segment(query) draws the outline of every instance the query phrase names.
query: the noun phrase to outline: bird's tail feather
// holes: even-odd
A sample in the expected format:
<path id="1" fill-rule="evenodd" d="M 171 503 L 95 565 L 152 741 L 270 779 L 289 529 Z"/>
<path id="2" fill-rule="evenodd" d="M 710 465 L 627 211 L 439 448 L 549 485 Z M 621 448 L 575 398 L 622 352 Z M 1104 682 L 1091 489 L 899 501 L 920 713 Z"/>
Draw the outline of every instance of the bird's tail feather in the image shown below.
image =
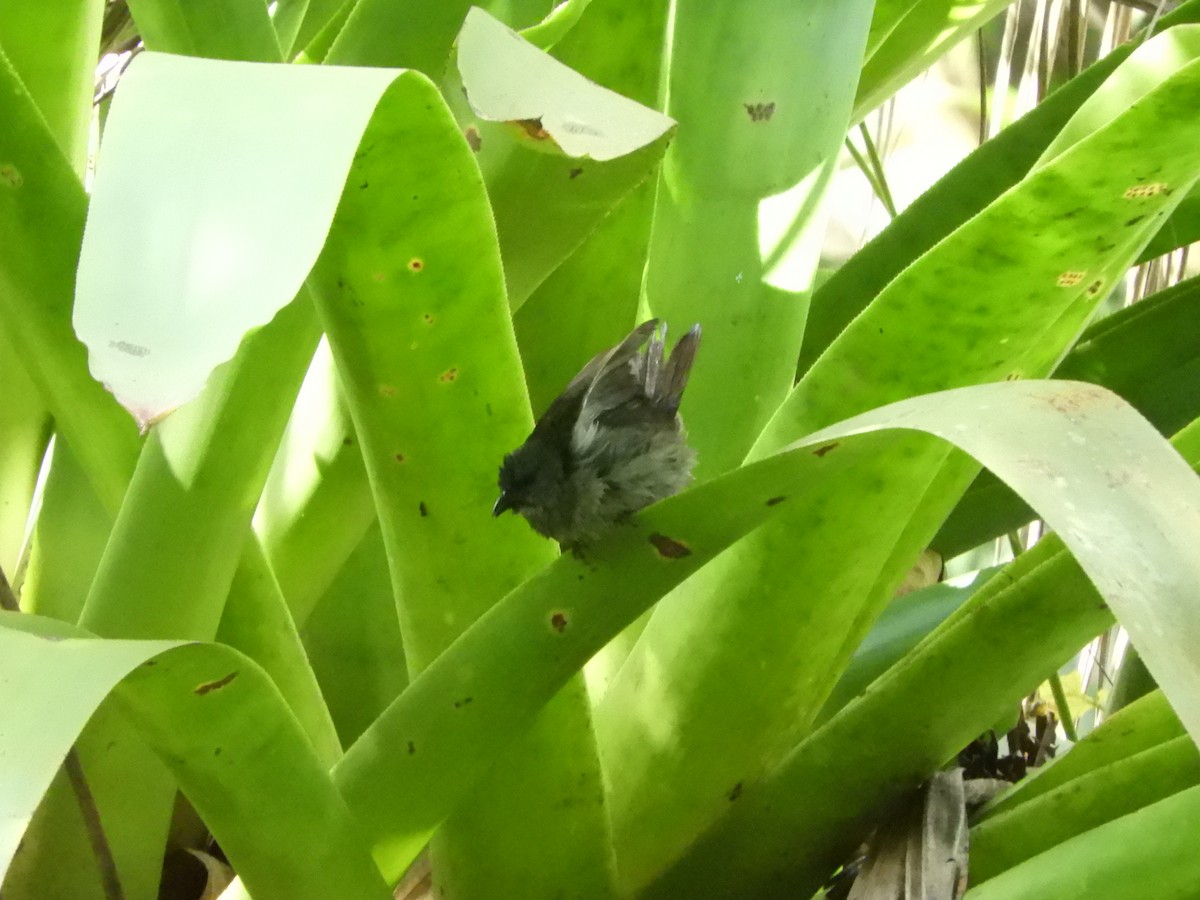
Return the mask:
<path id="1" fill-rule="evenodd" d="M 673 412 L 678 411 L 699 344 L 701 335 L 700 325 L 696 324 L 676 343 L 656 384 L 650 395 Z M 661 360 L 661 343 L 659 350 Z"/>

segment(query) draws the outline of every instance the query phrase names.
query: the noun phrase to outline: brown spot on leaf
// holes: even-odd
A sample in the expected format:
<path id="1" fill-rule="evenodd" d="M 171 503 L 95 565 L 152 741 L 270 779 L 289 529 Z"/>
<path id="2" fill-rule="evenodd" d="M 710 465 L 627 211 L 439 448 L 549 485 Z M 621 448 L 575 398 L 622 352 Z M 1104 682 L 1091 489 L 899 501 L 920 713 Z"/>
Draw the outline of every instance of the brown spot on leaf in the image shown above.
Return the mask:
<path id="1" fill-rule="evenodd" d="M 581 175 L 584 171 L 582 167 L 572 168 L 569 172 L 569 178 L 574 179 Z"/>
<path id="2" fill-rule="evenodd" d="M 4 184 L 13 188 L 20 188 L 23 184 L 23 177 L 18 169 L 11 164 L 4 164 L 0 166 L 0 184 Z"/>
<path id="3" fill-rule="evenodd" d="M 555 631 L 561 634 L 566 628 L 568 624 L 568 619 L 564 612 L 556 611 L 550 616 L 550 624 Z"/>
<path id="4" fill-rule="evenodd" d="M 774 102 L 766 103 L 749 103 L 743 104 L 752 122 L 769 121 L 773 116 L 776 106 Z"/>
<path id="5" fill-rule="evenodd" d="M 649 535 L 649 542 L 654 546 L 661 557 L 668 559 L 680 559 L 691 555 L 692 551 L 687 545 L 670 537 L 657 533 Z"/>
<path id="6" fill-rule="evenodd" d="M 396 453 L 395 456 L 395 460 L 399 463 L 403 463 L 405 460 L 405 456 L 401 453 Z"/>
<path id="7" fill-rule="evenodd" d="M 398 391 L 394 386 L 388 385 L 381 385 L 379 388 L 379 392 L 381 396 L 389 398 L 394 397 Z"/>
<path id="8" fill-rule="evenodd" d="M 741 795 L 743 788 L 743 783 L 739 781 L 727 792 L 727 797 L 730 802 L 736 801 Z"/>
<path id="9" fill-rule="evenodd" d="M 194 693 L 199 696 L 202 696 L 225 687 L 237 677 L 239 672 L 236 670 L 217 680 L 200 684 L 194 689 Z"/>
<path id="10" fill-rule="evenodd" d="M 776 496 L 769 498 L 766 502 L 767 507 L 772 507 L 787 500 L 785 496 Z"/>
<path id="11" fill-rule="evenodd" d="M 1098 280 L 1089 285 L 1087 290 L 1088 294 L 1094 296 L 1100 291 L 1103 285 L 1103 280 Z"/>
<path id="12" fill-rule="evenodd" d="M 436 320 L 434 316 L 429 313 L 423 314 L 423 319 L 426 323 L 432 325 Z"/>
<path id="13" fill-rule="evenodd" d="M 478 153 L 482 146 L 482 139 L 477 129 L 473 126 L 469 126 L 464 133 L 465 139 L 473 152 Z"/>
<path id="14" fill-rule="evenodd" d="M 457 367 L 452 367 L 438 377 L 441 382 L 452 382 L 456 380 L 458 372 Z"/>
<path id="15" fill-rule="evenodd" d="M 1168 185 L 1160 182 L 1157 182 L 1148 184 L 1132 186 L 1126 189 L 1122 196 L 1126 199 L 1135 199 L 1151 197 L 1168 192 Z"/>
<path id="16" fill-rule="evenodd" d="M 1005 381 L 1013 381 L 1020 380 L 1022 376 L 1020 372 L 1011 372 L 1005 375 Z"/>
<path id="17" fill-rule="evenodd" d="M 411 755 L 415 754 L 416 750 L 414 741 L 407 741 L 407 750 L 410 756 Z"/>
<path id="18" fill-rule="evenodd" d="M 528 137 L 539 141 L 549 139 L 550 135 L 544 128 L 540 117 L 516 120 L 512 123 L 522 130 Z"/>
<path id="19" fill-rule="evenodd" d="M 1061 273 L 1056 280 L 1056 284 L 1060 287 L 1072 287 L 1077 285 L 1082 282 L 1086 274 L 1085 272 L 1077 271 L 1069 271 Z"/>
<path id="20" fill-rule="evenodd" d="M 420 272 L 424 267 L 424 263 L 422 259 L 418 258 L 412 258 L 408 264 L 408 269 L 413 272 Z"/>
<path id="21" fill-rule="evenodd" d="M 353 445 L 354 441 L 352 437 L 348 436 L 343 438 L 342 445 L 348 447 Z"/>
<path id="22" fill-rule="evenodd" d="M 473 698 L 469 696 L 458 701 L 454 701 L 454 708 L 461 708 L 467 706 L 473 702 Z"/>
<path id="23" fill-rule="evenodd" d="M 813 454 L 819 458 L 822 457 L 836 448 L 840 445 L 840 442 L 832 442 L 832 443 L 824 445 L 813 450 Z"/>
<path id="24" fill-rule="evenodd" d="M 428 516 L 428 509 L 424 501 L 419 501 L 418 507 L 419 515 L 423 518 Z"/>
<path id="25" fill-rule="evenodd" d="M 1132 218 L 1125 223 L 1125 227 L 1131 227 L 1135 225 L 1144 219 L 1146 215 L 1140 215 Z"/>

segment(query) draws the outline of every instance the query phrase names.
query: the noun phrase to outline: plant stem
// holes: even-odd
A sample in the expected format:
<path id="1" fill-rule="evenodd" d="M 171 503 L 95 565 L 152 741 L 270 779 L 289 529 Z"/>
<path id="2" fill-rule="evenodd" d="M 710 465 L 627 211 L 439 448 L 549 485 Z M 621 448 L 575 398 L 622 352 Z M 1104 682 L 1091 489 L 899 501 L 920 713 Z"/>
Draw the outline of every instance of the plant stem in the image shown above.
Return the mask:
<path id="1" fill-rule="evenodd" d="M 115 861 L 104 832 L 98 808 L 85 776 L 76 747 L 72 747 L 68 752 L 63 765 L 76 797 L 84 822 L 89 842 L 96 859 L 106 900 L 124 900 L 125 896 L 119 878 Z"/>
<path id="2" fill-rule="evenodd" d="M 1074 743 L 1078 741 L 1078 736 L 1063 686 L 1058 672 L 1053 672 L 1048 679 L 1059 715 L 1059 719 L 1062 725 L 1067 738 Z"/>

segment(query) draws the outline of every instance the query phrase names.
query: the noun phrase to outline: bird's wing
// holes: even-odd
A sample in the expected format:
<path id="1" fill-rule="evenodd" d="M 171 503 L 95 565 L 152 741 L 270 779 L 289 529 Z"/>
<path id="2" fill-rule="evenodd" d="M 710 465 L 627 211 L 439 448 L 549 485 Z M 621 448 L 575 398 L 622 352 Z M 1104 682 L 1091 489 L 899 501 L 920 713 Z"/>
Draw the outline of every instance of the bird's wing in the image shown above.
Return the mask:
<path id="1" fill-rule="evenodd" d="M 564 449 L 568 446 L 573 431 L 586 412 L 589 425 L 603 411 L 634 393 L 638 389 L 641 366 L 637 363 L 639 350 L 658 324 L 658 319 L 651 319 L 635 328 L 621 343 L 598 354 L 589 361 L 550 405 L 535 425 L 534 434 L 540 438 Z"/>

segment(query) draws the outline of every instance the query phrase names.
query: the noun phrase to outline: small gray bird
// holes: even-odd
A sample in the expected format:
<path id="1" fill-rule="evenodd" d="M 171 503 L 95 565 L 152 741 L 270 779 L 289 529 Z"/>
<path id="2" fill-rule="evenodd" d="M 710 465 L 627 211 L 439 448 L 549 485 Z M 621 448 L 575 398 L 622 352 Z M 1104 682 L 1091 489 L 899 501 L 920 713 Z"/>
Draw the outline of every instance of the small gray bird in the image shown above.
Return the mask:
<path id="1" fill-rule="evenodd" d="M 668 359 L 664 360 L 665 331 L 654 318 L 635 328 L 620 344 L 595 356 L 548 407 L 523 445 L 505 457 L 499 473 L 500 495 L 493 509 L 493 516 L 510 509 L 522 515 L 537 532 L 557 540 L 563 548 L 575 551 L 633 513 L 684 488 L 690 481 L 696 453 L 690 448 L 678 410 L 700 339 L 700 325 L 695 325 L 676 344 Z"/>

